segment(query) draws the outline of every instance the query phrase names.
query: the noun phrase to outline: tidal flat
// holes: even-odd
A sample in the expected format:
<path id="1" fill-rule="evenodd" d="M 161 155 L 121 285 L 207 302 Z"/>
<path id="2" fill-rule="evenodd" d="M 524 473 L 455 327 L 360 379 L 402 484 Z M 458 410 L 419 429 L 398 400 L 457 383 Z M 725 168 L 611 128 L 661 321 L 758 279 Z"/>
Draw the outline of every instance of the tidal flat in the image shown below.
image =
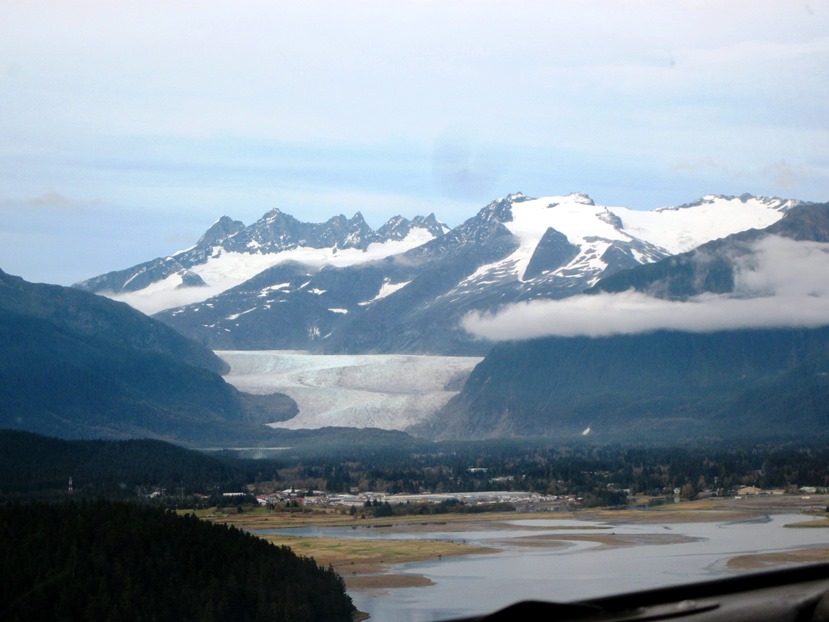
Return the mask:
<path id="1" fill-rule="evenodd" d="M 291 514 L 258 512 L 213 519 L 234 524 L 334 568 L 342 575 L 357 607 L 382 620 L 435 620 L 490 611 L 520 599 L 570 600 L 700 580 L 789 565 L 829 560 L 829 533 L 822 528 L 786 529 L 797 524 L 825 525 L 826 497 L 783 496 L 775 498 L 719 499 L 616 510 L 588 509 L 571 512 L 448 514 L 434 517 L 412 516 L 376 519 L 345 516 L 336 512 Z M 459 603 L 454 593 L 478 593 L 474 603 Z"/>

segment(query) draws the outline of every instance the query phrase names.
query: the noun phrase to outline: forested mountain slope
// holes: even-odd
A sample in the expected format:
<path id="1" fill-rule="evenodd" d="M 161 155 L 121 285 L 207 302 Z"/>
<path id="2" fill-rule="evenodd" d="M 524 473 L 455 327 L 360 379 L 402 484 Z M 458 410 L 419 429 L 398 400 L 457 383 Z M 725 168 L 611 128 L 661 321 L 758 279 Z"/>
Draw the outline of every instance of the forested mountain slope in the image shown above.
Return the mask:
<path id="1" fill-rule="evenodd" d="M 31 284 L 0 271 L 0 427 L 25 430 L 66 438 L 124 438 L 147 437 L 199 444 L 253 437 L 267 430 L 262 424 L 294 414 L 296 405 L 286 396 L 247 396 L 229 385 L 216 373 L 226 366 L 212 352 L 186 339 L 169 328 L 120 303 L 69 288 Z"/>
<path id="2" fill-rule="evenodd" d="M 799 437 L 829 433 L 829 328 L 686 333 L 662 331 L 654 333 L 593 338 L 584 337 L 552 338 L 500 344 L 474 369 L 462 392 L 442 410 L 426 433 L 437 438 L 489 438 L 515 436 L 574 437 L 586 432 L 598 438 L 646 441 L 688 437 L 710 438 Z"/>

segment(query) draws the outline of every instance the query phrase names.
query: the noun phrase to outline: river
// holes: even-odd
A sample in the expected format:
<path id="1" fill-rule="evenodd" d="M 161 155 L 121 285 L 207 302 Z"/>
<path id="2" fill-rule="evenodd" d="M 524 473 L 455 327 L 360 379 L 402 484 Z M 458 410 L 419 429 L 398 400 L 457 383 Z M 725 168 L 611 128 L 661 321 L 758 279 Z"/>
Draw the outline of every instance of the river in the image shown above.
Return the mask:
<path id="1" fill-rule="evenodd" d="M 670 523 L 621 523 L 546 519 L 511 521 L 507 528 L 464 532 L 450 531 L 387 533 L 374 529 L 328 528 L 309 528 L 278 531 L 295 535 L 342 538 L 442 539 L 498 548 L 501 552 L 395 565 L 393 573 L 424 575 L 435 583 L 427 587 L 349 591 L 357 608 L 371 614 L 372 620 L 387 622 L 424 622 L 491 612 L 517 601 L 529 599 L 569 601 L 668 585 L 696 582 L 735 574 L 727 565 L 728 560 L 736 556 L 829 545 L 829 532 L 825 529 L 790 529 L 783 526 L 809 518 L 799 514 L 772 514 L 741 521 Z M 621 541 L 621 547 L 613 544 L 614 537 Z M 595 536 L 596 541 L 580 539 Z"/>

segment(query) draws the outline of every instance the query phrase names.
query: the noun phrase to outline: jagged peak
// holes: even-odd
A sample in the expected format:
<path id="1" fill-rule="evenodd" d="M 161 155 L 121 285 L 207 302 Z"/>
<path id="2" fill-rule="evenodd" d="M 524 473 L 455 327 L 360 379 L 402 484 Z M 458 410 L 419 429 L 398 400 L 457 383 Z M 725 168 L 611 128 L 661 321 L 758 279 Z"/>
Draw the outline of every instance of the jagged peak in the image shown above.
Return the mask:
<path id="1" fill-rule="evenodd" d="M 598 218 L 604 222 L 609 224 L 618 230 L 622 230 L 624 226 L 622 219 L 616 214 L 605 208 L 602 212 L 598 214 Z"/>
<path id="2" fill-rule="evenodd" d="M 323 224 L 339 223 L 348 222 L 349 220 L 344 214 L 340 213 L 340 214 L 331 217 Z"/>
<path id="3" fill-rule="evenodd" d="M 198 241 L 197 246 L 214 246 L 231 237 L 246 227 L 242 221 L 234 220 L 228 216 L 224 215 L 211 225 Z"/>
<path id="4" fill-rule="evenodd" d="M 410 222 L 407 218 L 406 218 L 401 215 L 395 215 L 387 220 L 384 226 L 393 227 L 399 226 L 406 223 Z M 416 222 L 421 217 L 417 216 L 411 222 Z"/>
<path id="5" fill-rule="evenodd" d="M 341 213 L 328 219 L 328 220 L 323 223 L 304 223 L 307 224 L 313 224 L 338 225 L 342 226 L 349 225 L 355 225 L 353 224 L 361 225 L 365 224 L 365 220 L 362 214 L 358 211 L 350 218 Z"/>
<path id="6" fill-rule="evenodd" d="M 419 215 L 412 219 L 411 226 L 425 229 L 429 231 L 437 237 L 445 234 L 451 230 L 451 228 L 441 221 L 438 221 L 434 213 L 430 213 L 426 217 Z"/>
<path id="7" fill-rule="evenodd" d="M 419 217 L 415 217 L 412 221 L 401 215 L 395 215 L 387 220 L 377 231 L 380 232 L 400 229 L 416 223 Z"/>
<path id="8" fill-rule="evenodd" d="M 398 215 L 391 218 L 377 230 L 376 234 L 381 238 L 401 239 L 407 236 L 412 229 L 423 229 L 429 232 L 435 237 L 440 237 L 450 230 L 446 225 L 437 221 L 433 212 L 427 216 L 417 215 L 410 220 L 408 218 Z"/>
<path id="9" fill-rule="evenodd" d="M 576 203 L 591 206 L 595 206 L 595 203 L 592 198 L 588 195 L 584 193 L 573 192 L 566 196 L 567 198 Z"/>
<path id="10" fill-rule="evenodd" d="M 229 215 L 223 215 L 215 221 L 211 226 L 211 228 L 217 226 L 215 225 L 224 224 L 236 223 L 245 224 L 241 221 L 237 221 L 233 220 Z"/>
<path id="11" fill-rule="evenodd" d="M 510 222 L 512 218 L 511 206 L 515 203 L 523 202 L 532 199 L 521 192 L 516 192 L 492 201 L 479 211 L 478 216 L 485 221 Z"/>
<path id="12" fill-rule="evenodd" d="M 419 215 L 414 217 L 411 222 L 413 226 L 424 226 L 428 228 L 436 227 L 442 229 L 446 227 L 446 225 L 438 220 L 433 212 L 425 216 Z"/>
<path id="13" fill-rule="evenodd" d="M 296 220 L 294 217 L 278 208 L 273 208 L 267 212 L 255 223 L 249 228 L 254 229 L 258 227 L 270 225 L 277 223 L 295 222 Z"/>

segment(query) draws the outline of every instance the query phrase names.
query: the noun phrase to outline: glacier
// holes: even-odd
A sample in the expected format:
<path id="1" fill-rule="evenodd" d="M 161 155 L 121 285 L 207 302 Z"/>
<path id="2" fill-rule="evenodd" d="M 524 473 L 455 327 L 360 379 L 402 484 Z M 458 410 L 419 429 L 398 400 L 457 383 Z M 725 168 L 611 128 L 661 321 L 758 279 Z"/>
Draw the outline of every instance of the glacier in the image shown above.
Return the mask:
<path id="1" fill-rule="evenodd" d="M 278 392 L 286 394 L 297 402 L 299 413 L 290 420 L 268 424 L 273 428 L 292 429 L 316 429 L 329 426 L 363 428 L 375 428 L 404 431 L 428 420 L 457 393 L 472 370 L 482 359 L 477 357 L 415 355 L 318 355 L 300 351 L 216 351 L 217 355 L 230 365 L 231 370 L 225 379 L 239 390 L 260 395 Z"/>

